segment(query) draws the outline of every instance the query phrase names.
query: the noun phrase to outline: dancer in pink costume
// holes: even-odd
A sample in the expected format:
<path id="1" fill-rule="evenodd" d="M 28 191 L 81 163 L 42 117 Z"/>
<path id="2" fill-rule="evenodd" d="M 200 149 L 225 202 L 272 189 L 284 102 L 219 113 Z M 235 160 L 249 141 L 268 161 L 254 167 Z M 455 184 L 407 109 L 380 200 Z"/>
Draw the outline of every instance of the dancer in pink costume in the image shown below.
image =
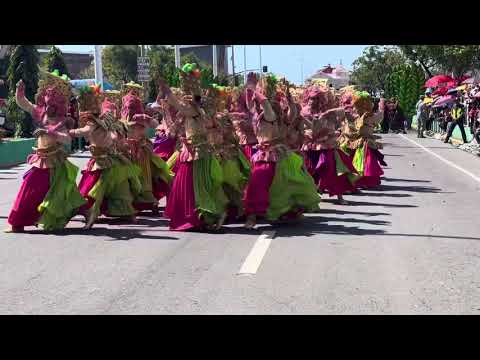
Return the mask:
<path id="1" fill-rule="evenodd" d="M 297 107 L 291 101 L 287 101 L 288 105 L 283 109 L 278 99 L 282 98 L 281 89 L 277 89 L 277 81 L 275 77 L 270 75 L 261 79 L 252 97 L 255 109 L 254 128 L 258 142 L 258 151 L 252 158 L 253 167 L 249 182 L 245 191 L 244 206 L 247 217 L 245 227 L 250 229 L 255 226 L 258 217 L 263 217 L 270 221 L 275 221 L 299 218 L 304 211 L 315 211 L 318 207 L 320 199 L 318 195 L 312 178 L 304 169 L 303 158 L 292 151 L 286 145 L 280 129 L 284 116 L 289 116 L 291 121 L 295 119 Z M 289 92 L 288 85 L 285 91 Z M 285 97 L 289 100 L 289 94 Z"/>
<path id="2" fill-rule="evenodd" d="M 336 130 L 338 126 L 343 120 L 345 116 L 343 108 L 331 109 L 321 115 L 319 119 L 314 123 L 313 130 L 314 138 L 316 139 L 315 143 L 320 153 L 319 160 L 315 169 L 315 173 L 318 180 L 318 185 L 320 192 L 329 194 L 329 196 L 337 196 L 339 204 L 346 205 L 349 203 L 342 197 L 346 193 L 356 192 L 354 184 L 358 177 L 349 157 L 338 147 L 337 140 L 340 132 Z"/>
<path id="3" fill-rule="evenodd" d="M 318 183 L 318 175 L 315 170 L 320 156 L 320 150 L 316 144 L 315 146 L 316 139 L 315 138 L 316 134 L 313 134 L 313 128 L 314 124 L 324 112 L 333 107 L 333 105 L 329 96 L 329 91 L 325 86 L 313 85 L 304 90 L 303 96 L 303 106 L 301 110 L 301 115 L 304 120 L 304 141 L 301 148 L 305 161 L 305 165 L 309 173 L 313 176 L 316 183 Z"/>
<path id="4" fill-rule="evenodd" d="M 92 157 L 83 171 L 79 186 L 82 196 L 87 200 L 87 204 L 80 209 L 80 213 L 86 217 L 85 229 L 89 229 L 93 226 L 100 214 L 113 217 L 125 218 L 131 222 L 136 223 L 135 210 L 133 206 L 134 197 L 141 191 L 140 174 L 140 168 L 132 163 L 122 150 L 125 133 L 124 126 L 115 117 L 114 107 L 103 106 L 104 113 L 100 113 L 100 95 L 98 90 L 91 87 L 84 87 L 81 91 L 79 98 L 81 123 L 85 126 L 69 132 L 71 137 L 85 137 L 90 143 L 89 149 Z"/>
<path id="5" fill-rule="evenodd" d="M 37 138 L 37 146 L 34 153 L 28 157 L 27 162 L 31 167 L 23 177 L 23 181 L 7 221 L 9 225 L 5 232 L 23 232 L 25 226 L 42 225 L 44 230 L 49 231 L 63 229 L 76 212 L 85 202 L 79 192 L 75 181 L 79 169 L 68 160 L 64 145 L 70 143 L 70 139 L 66 125 L 67 121 L 68 102 L 71 96 L 71 89 L 67 80 L 60 77 L 57 72 L 43 74 L 44 78 L 40 81 L 36 98 L 36 105 L 29 102 L 25 96 L 25 86 L 22 80 L 17 84 L 16 95 L 16 102 L 19 107 L 30 114 L 39 127 L 34 134 Z"/>
<path id="6" fill-rule="evenodd" d="M 223 190 L 223 173 L 221 165 L 214 153 L 214 146 L 208 140 L 210 131 L 206 128 L 213 125 L 202 107 L 202 94 L 200 86 L 200 72 L 195 64 L 185 64 L 180 73 L 182 90 L 185 94 L 180 100 L 175 96 L 165 82 L 161 81 L 160 92 L 165 95 L 167 102 L 179 112 L 177 118 L 184 124 L 185 136 L 180 139 L 183 145 L 177 160 L 177 167 L 174 180 L 167 201 L 165 216 L 170 219 L 170 229 L 178 231 L 211 229 L 216 230 L 222 226 L 225 219 L 228 200 Z"/>
<path id="7" fill-rule="evenodd" d="M 372 112 L 373 108 L 373 102 L 368 93 L 362 92 L 356 92 L 353 98 L 354 114 L 358 116 L 356 120 L 356 127 L 358 130 L 359 137 L 353 161 L 354 166 L 361 178 L 354 184 L 360 188 L 374 188 L 379 186 L 381 182 L 381 177 L 384 172 L 380 165 L 387 166 L 384 160 L 384 155 L 378 150 L 382 148 L 382 144 L 376 141 L 382 137 L 374 135 L 375 128 L 383 120 L 384 99 L 380 99 L 379 111 L 375 113 Z"/>

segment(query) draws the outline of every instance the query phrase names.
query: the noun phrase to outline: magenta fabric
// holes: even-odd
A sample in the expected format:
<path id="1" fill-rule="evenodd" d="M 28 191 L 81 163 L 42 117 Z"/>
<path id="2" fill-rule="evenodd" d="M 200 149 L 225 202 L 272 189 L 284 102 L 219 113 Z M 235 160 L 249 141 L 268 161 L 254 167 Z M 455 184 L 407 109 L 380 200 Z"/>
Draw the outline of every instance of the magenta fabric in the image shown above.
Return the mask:
<path id="1" fill-rule="evenodd" d="M 246 188 L 243 201 L 246 215 L 250 215 L 265 216 L 269 206 L 269 199 L 270 197 L 269 190 L 273 180 L 275 173 L 276 164 L 272 162 L 258 162 L 254 164 L 250 178 Z"/>
<path id="2" fill-rule="evenodd" d="M 82 170 L 82 177 L 79 183 L 79 190 L 81 194 L 88 202 L 80 208 L 79 211 L 80 214 L 85 215 L 89 209 L 93 206 L 95 200 L 88 195 L 91 190 L 100 178 L 102 171 L 100 170 L 91 171 L 89 170 Z M 87 169 L 93 165 L 89 162 Z"/>
<path id="3" fill-rule="evenodd" d="M 50 188 L 50 170 L 33 167 L 25 173 L 22 184 L 8 218 L 8 223 L 12 226 L 16 227 L 31 226 L 35 225 L 41 216 L 37 209 L 38 207 L 43 201 Z"/>
<path id="4" fill-rule="evenodd" d="M 377 154 L 378 150 L 373 150 L 366 146 L 365 155 L 364 175 L 361 179 L 356 182 L 356 187 L 369 188 L 378 187 L 381 183 L 380 177 L 384 174 L 384 172 L 380 165 L 380 160 Z"/>
<path id="5" fill-rule="evenodd" d="M 175 151 L 176 144 L 176 140 L 172 138 L 166 136 L 162 137 L 157 136 L 153 144 L 154 147 L 153 152 L 159 156 L 165 161 L 167 161 L 172 155 Z"/>
<path id="6" fill-rule="evenodd" d="M 330 149 L 328 150 L 321 150 L 318 163 L 316 168 L 319 179 L 318 183 L 319 190 L 323 193 L 325 192 L 332 196 L 344 195 L 342 194 L 355 191 L 355 186 L 352 185 L 348 178 L 347 173 L 340 176 L 337 175 L 335 155 L 336 151 L 343 162 L 350 171 L 354 171 L 352 164 L 349 160 L 348 156 L 336 149 Z"/>
<path id="7" fill-rule="evenodd" d="M 252 156 L 256 153 L 257 149 L 255 148 L 256 144 L 243 144 L 245 145 L 241 145 L 241 148 L 243 153 L 248 160 L 251 161 Z"/>
<path id="8" fill-rule="evenodd" d="M 201 227 L 203 223 L 199 218 L 199 214 L 196 210 L 193 176 L 193 162 L 181 162 L 177 161 L 178 166 L 171 190 L 167 198 L 167 205 L 165 211 L 164 216 L 170 219 L 169 229 L 175 231 L 184 231 L 196 228 Z"/>

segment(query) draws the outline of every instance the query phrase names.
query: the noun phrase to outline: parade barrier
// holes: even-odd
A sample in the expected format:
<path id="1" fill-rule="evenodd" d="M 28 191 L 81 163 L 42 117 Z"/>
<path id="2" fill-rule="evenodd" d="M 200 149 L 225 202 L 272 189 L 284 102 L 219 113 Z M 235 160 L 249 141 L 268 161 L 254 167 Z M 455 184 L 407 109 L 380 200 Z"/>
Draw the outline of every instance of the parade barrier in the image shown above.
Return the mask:
<path id="1" fill-rule="evenodd" d="M 14 138 L 12 139 L 3 139 L 0 143 L 0 168 L 4 168 L 9 167 L 20 164 L 25 163 L 28 156 L 33 153 L 33 148 L 36 143 L 36 138 Z M 71 153 L 70 145 L 65 145 L 64 148 L 67 153 Z"/>
<path id="2" fill-rule="evenodd" d="M 36 138 L 27 139 L 23 138 L 19 138 L 17 139 L 3 139 L 0 143 L 0 168 L 8 167 L 23 163 L 25 162 L 28 155 L 32 153 L 32 148 L 35 144 Z"/>
<path id="3" fill-rule="evenodd" d="M 437 120 L 433 120 L 432 124 L 431 129 L 435 134 L 441 134 L 442 131 L 440 127 L 440 122 Z M 457 126 L 454 130 L 451 138 L 459 141 L 463 141 L 462 136 L 460 130 L 461 129 Z M 468 127 L 465 123 L 464 126 L 467 139 L 468 142 L 472 141 L 473 137 L 473 135 L 471 132 L 470 127 Z M 418 130 L 417 129 L 417 121 L 416 116 L 413 116 L 412 121 L 412 129 Z"/>

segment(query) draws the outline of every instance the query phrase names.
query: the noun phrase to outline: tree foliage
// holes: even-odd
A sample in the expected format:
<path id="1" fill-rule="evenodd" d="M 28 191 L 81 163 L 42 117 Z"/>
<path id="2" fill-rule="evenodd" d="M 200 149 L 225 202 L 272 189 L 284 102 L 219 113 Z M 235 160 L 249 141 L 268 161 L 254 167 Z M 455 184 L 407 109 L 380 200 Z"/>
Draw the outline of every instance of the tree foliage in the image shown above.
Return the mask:
<path id="1" fill-rule="evenodd" d="M 413 116 L 415 112 L 415 106 L 419 97 L 424 91 L 425 75 L 422 69 L 418 66 L 414 64 L 404 64 L 400 65 L 397 65 L 387 77 L 385 96 L 388 97 L 393 97 L 397 98 L 401 108 L 407 117 Z"/>
<path id="2" fill-rule="evenodd" d="M 12 50 L 10 57 L 10 61 L 7 73 L 7 79 L 11 96 L 13 98 L 15 94 L 16 84 L 22 79 L 25 84 L 25 94 L 28 100 L 34 103 L 34 98 L 38 87 L 39 55 L 35 45 L 15 45 Z M 8 104 L 7 116 L 13 116 L 16 120 L 16 136 L 25 137 L 31 137 L 33 129 L 33 123 L 30 115 L 21 111 L 17 114 L 18 108 L 12 98 Z"/>
<path id="3" fill-rule="evenodd" d="M 47 55 L 44 60 L 44 65 L 47 71 L 51 72 L 58 69 L 61 75 L 66 74 L 70 78 L 70 74 L 68 68 L 65 62 L 63 54 L 59 48 L 52 46 L 49 53 Z"/>
<path id="4" fill-rule="evenodd" d="M 361 88 L 373 94 L 377 91 L 381 91 L 385 90 L 387 76 L 397 66 L 406 62 L 400 51 L 394 47 L 378 46 L 369 46 L 364 50 L 362 55 L 353 62 L 353 70 L 351 76 L 351 80 L 357 84 Z"/>
<path id="5" fill-rule="evenodd" d="M 480 45 L 401 45 L 399 48 L 405 57 L 423 68 L 428 77 L 441 73 L 452 74 L 456 77 L 460 77 L 469 71 L 480 67 Z"/>
<path id="6" fill-rule="evenodd" d="M 175 57 L 174 50 L 161 45 L 152 45 L 148 54 L 150 61 L 150 70 L 151 80 L 149 84 L 149 92 L 148 97 L 150 101 L 154 101 L 158 90 L 158 80 L 162 78 L 172 87 L 179 87 L 180 83 L 179 78 L 179 71 L 175 66 Z M 212 66 L 202 61 L 192 52 L 189 53 L 182 54 L 181 59 L 181 65 L 188 63 L 195 63 L 199 66 L 201 73 L 201 84 L 205 87 L 212 83 L 216 83 L 220 85 L 228 85 L 228 79 L 225 75 L 221 74 L 216 78 L 214 78 Z"/>
<path id="7" fill-rule="evenodd" d="M 138 45 L 106 45 L 103 50 L 102 55 L 104 79 L 114 85 L 115 87 L 120 88 L 123 83 L 137 80 L 137 67 Z"/>

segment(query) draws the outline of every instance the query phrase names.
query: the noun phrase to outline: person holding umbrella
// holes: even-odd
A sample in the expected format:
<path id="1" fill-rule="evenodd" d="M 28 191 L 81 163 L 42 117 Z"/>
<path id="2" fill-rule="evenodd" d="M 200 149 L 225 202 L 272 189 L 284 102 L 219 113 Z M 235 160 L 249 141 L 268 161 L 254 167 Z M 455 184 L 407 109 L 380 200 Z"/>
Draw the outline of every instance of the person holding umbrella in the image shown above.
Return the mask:
<path id="1" fill-rule="evenodd" d="M 457 98 L 453 105 L 452 109 L 450 112 L 451 118 L 452 120 L 448 128 L 447 135 L 444 141 L 446 143 L 448 143 L 451 137 L 456 126 L 458 125 L 460 129 L 462 135 L 463 143 L 467 143 L 466 132 L 465 134 L 464 123 L 465 116 L 464 105 L 461 103 L 459 98 Z"/>

